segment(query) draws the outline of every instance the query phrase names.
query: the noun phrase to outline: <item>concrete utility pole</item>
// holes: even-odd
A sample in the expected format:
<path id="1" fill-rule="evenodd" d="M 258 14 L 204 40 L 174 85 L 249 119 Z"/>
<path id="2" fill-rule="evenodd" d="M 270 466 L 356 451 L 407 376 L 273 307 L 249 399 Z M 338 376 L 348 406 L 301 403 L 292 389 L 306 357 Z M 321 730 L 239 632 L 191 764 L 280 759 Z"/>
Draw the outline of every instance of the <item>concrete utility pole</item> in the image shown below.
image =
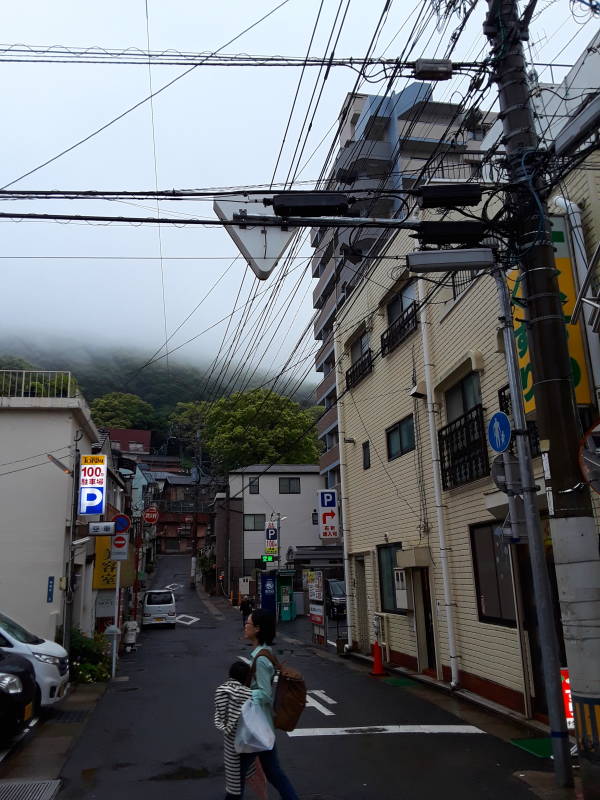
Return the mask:
<path id="1" fill-rule="evenodd" d="M 516 0 L 487 0 L 489 10 L 483 30 L 491 42 L 495 76 L 499 91 L 500 115 L 503 127 L 513 210 L 512 221 L 520 255 L 538 425 L 541 439 L 549 441 L 549 459 L 551 478 L 550 523 L 566 650 L 570 676 L 583 788 L 585 800 L 600 800 L 600 638 L 598 634 L 600 618 L 600 556 L 588 487 L 582 486 L 578 462 L 578 443 L 581 435 L 571 382 L 571 371 L 562 306 L 558 285 L 549 223 L 542 199 L 543 183 L 540 173 L 540 155 L 531 106 L 522 41 L 528 37 L 528 22 L 519 18 Z M 553 736 L 563 736 L 553 725 Z"/>

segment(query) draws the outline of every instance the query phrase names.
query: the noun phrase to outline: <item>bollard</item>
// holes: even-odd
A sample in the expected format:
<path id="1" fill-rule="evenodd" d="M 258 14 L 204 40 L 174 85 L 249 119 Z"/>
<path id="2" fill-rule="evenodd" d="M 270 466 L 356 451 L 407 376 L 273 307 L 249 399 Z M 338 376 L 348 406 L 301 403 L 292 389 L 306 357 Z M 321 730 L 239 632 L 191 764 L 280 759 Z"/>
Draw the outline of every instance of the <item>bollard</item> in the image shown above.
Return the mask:
<path id="1" fill-rule="evenodd" d="M 372 646 L 373 658 L 373 668 L 369 675 L 377 677 L 387 676 L 387 673 L 383 667 L 380 645 L 376 639 Z"/>

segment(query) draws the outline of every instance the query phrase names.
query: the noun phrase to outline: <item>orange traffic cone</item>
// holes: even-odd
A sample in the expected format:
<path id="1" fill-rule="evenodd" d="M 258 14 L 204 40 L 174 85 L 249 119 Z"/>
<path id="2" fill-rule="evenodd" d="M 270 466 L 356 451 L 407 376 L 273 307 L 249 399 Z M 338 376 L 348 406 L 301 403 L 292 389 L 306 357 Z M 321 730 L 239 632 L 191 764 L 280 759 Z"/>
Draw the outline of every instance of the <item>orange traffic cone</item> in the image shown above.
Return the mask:
<path id="1" fill-rule="evenodd" d="M 371 676 L 378 677 L 386 676 L 387 674 L 383 666 L 380 645 L 376 639 L 372 646 L 373 658 L 373 668 L 370 674 Z"/>

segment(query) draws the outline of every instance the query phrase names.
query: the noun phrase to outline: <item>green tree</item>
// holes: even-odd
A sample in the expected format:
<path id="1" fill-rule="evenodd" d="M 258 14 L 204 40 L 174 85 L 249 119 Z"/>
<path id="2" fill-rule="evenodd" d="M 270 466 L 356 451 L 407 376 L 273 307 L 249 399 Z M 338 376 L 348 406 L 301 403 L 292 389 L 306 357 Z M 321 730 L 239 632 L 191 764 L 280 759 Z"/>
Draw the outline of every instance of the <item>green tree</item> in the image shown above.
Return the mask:
<path id="1" fill-rule="evenodd" d="M 210 405 L 203 401 L 193 401 L 191 402 L 178 402 L 168 419 L 170 433 L 181 441 L 185 446 L 193 449 L 197 448 L 198 444 L 202 439 L 202 435 L 206 413 Z"/>
<path id="2" fill-rule="evenodd" d="M 303 410 L 300 405 L 287 398 L 261 388 L 250 392 L 238 393 L 220 399 L 209 408 L 205 417 L 204 441 L 215 465 L 219 466 L 222 472 L 256 463 L 268 464 L 275 463 L 316 463 L 319 453 L 319 446 L 316 434 L 314 413 L 310 410 Z"/>
<path id="3" fill-rule="evenodd" d="M 155 421 L 155 412 L 153 407 L 136 395 L 118 392 L 111 392 L 93 401 L 91 408 L 93 421 L 100 427 L 117 428 L 152 429 Z"/>

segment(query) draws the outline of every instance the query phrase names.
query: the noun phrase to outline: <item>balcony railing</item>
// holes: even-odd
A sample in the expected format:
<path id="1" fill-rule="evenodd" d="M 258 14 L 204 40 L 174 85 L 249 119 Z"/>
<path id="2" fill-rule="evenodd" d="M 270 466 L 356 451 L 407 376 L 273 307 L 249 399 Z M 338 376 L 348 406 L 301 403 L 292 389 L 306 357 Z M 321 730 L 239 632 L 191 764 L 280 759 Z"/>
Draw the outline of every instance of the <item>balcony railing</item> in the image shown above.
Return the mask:
<path id="1" fill-rule="evenodd" d="M 541 454 L 539 434 L 536 422 L 530 419 L 527 423 L 528 436 L 530 445 L 530 449 L 532 457 L 537 457 Z M 512 403 L 509 386 L 504 386 L 498 392 L 500 410 L 509 416 L 512 414 Z M 514 453 L 514 433 L 511 437 L 510 450 Z"/>
<path id="2" fill-rule="evenodd" d="M 444 427 L 438 432 L 443 488 L 447 490 L 476 480 L 489 474 L 489 464 L 482 405 L 477 405 L 460 417 Z"/>
<path id="3" fill-rule="evenodd" d="M 356 385 L 372 372 L 372 352 L 369 348 L 346 372 L 346 383 L 347 389 L 349 389 Z"/>
<path id="4" fill-rule="evenodd" d="M 417 327 L 418 320 L 416 303 L 413 302 L 389 327 L 381 336 L 381 354 L 384 356 L 390 353 L 410 335 Z"/>
<path id="5" fill-rule="evenodd" d="M 183 500 L 185 501 L 159 501 L 158 506 L 159 510 L 166 513 L 208 513 L 212 510 L 207 503 L 205 503 Z"/>
<path id="6" fill-rule="evenodd" d="M 76 397 L 78 393 L 77 388 L 77 383 L 73 375 L 68 371 L 18 370 L 0 370 L 0 396 L 20 398 L 30 397 L 43 398 L 61 398 Z"/>

